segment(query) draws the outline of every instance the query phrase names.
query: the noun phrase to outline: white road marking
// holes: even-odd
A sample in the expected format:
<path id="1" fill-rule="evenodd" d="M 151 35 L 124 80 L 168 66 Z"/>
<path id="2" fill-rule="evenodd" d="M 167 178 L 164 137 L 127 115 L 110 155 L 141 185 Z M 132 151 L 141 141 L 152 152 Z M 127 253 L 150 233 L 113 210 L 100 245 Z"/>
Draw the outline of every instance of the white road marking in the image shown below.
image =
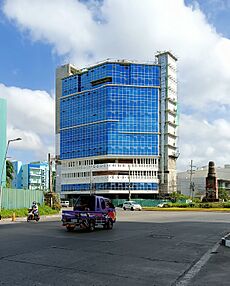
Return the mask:
<path id="1" fill-rule="evenodd" d="M 184 276 L 180 278 L 180 280 L 174 285 L 177 286 L 184 286 L 188 285 L 191 280 L 201 269 L 208 261 L 213 253 L 217 250 L 220 244 L 218 242 L 201 257 L 200 260 L 195 263 L 188 271 Z"/>

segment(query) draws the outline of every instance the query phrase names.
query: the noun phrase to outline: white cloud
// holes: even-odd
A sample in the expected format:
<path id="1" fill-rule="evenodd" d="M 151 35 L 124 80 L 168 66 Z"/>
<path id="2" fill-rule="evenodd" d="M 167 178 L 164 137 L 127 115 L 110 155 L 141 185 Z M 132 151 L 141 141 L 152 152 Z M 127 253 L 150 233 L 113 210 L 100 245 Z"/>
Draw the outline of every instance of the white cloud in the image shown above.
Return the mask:
<path id="1" fill-rule="evenodd" d="M 180 134 L 179 141 L 181 137 L 183 141 L 180 148 L 181 158 L 179 162 L 179 169 L 182 170 L 187 166 L 187 168 L 191 159 L 192 159 L 197 167 L 207 165 L 209 161 L 214 160 L 218 166 L 222 166 L 230 161 L 230 122 L 225 119 L 221 118 L 215 120 L 211 123 L 204 120 L 200 120 L 196 117 L 189 115 L 184 115 L 184 113 L 181 117 L 181 126 L 179 136 Z"/>
<path id="2" fill-rule="evenodd" d="M 36 133 L 32 131 L 28 131 L 14 128 L 14 127 L 9 125 L 7 128 L 7 137 L 10 139 L 18 138 L 22 138 L 22 141 L 12 142 L 11 145 L 12 147 L 12 143 L 14 145 L 13 148 L 15 149 L 24 150 L 28 150 L 39 151 L 44 147 L 40 138 Z"/>
<path id="3" fill-rule="evenodd" d="M 200 11 L 198 6 L 186 7 L 183 0 L 104 0 L 100 6 L 98 1 L 89 1 L 85 4 L 76 0 L 58 0 L 54 1 L 38 0 L 16 0 L 12 1 L 6 0 L 3 8 L 5 15 L 11 20 L 24 32 L 28 33 L 33 41 L 40 41 L 51 44 L 56 53 L 79 66 L 90 63 L 110 57 L 115 58 L 123 58 L 143 60 L 152 60 L 156 50 L 172 50 L 179 58 L 178 64 L 179 72 L 179 94 L 180 108 L 182 113 L 180 131 L 180 153 L 179 166 L 185 167 L 190 159 L 199 162 L 208 162 L 211 156 L 213 160 L 218 160 L 222 163 L 230 163 L 230 157 L 228 156 L 229 146 L 226 136 L 230 131 L 228 110 L 230 106 L 230 40 L 221 36 L 216 32 L 214 27 L 209 24 L 204 14 Z M 215 133 L 219 135 L 219 140 L 215 140 Z"/>
<path id="4" fill-rule="evenodd" d="M 18 149 L 24 151 L 26 150 L 35 152 L 34 155 L 35 159 L 45 158 L 44 154 L 47 154 L 52 148 L 52 154 L 54 151 L 52 147 L 53 143 L 54 125 L 54 100 L 46 91 L 23 89 L 16 87 L 8 87 L 0 83 L 0 97 L 7 99 L 7 135 L 8 139 L 20 137 L 24 140 L 15 143 L 11 143 L 11 149 Z"/>
<path id="5" fill-rule="evenodd" d="M 7 98 L 8 112 L 8 123 L 14 125 L 17 129 L 23 126 L 28 130 L 33 130 L 38 133 L 45 134 L 50 134 L 54 129 L 54 101 L 52 97 L 45 91 L 37 90 L 23 89 L 16 87 L 8 87 L 0 83 L 0 97 Z"/>
<path id="6" fill-rule="evenodd" d="M 39 40 L 53 45 L 55 51 L 60 55 L 69 55 L 71 56 L 76 55 L 87 59 L 88 51 L 93 44 L 94 40 L 92 38 L 95 25 L 90 12 L 85 5 L 73 0 L 68 0 L 68 2 L 61 0 L 50 1 L 42 0 L 30 2 L 26 0 L 18 1 L 6 1 L 3 9 L 6 15 L 10 18 L 16 21 L 22 31 L 28 31 L 33 41 Z"/>

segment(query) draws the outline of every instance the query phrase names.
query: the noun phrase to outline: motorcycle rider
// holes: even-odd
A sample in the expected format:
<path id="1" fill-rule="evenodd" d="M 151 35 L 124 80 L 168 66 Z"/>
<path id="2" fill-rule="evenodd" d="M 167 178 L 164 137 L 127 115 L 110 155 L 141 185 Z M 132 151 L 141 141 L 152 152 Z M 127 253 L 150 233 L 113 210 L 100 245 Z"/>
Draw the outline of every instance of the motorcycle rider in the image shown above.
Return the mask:
<path id="1" fill-rule="evenodd" d="M 37 201 L 33 201 L 31 208 L 32 212 L 32 214 L 35 215 L 33 216 L 38 215 L 38 206 L 36 202 Z"/>

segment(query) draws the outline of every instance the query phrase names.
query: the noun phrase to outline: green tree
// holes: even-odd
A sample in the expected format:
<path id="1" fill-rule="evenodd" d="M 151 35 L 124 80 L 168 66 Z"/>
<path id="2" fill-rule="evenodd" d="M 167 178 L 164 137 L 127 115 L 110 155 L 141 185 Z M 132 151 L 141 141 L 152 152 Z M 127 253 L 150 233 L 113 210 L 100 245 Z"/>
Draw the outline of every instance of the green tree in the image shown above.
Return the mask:
<path id="1" fill-rule="evenodd" d="M 185 195 L 181 194 L 177 192 L 173 192 L 170 194 L 170 198 L 175 202 L 176 202 L 183 199 L 188 199 L 189 197 Z"/>
<path id="2" fill-rule="evenodd" d="M 221 200 L 228 201 L 229 199 L 229 193 L 224 189 L 219 189 L 218 193 L 220 201 Z"/>
<path id="3" fill-rule="evenodd" d="M 13 179 L 13 175 L 14 171 L 13 165 L 11 161 L 7 160 L 6 163 L 6 186 L 9 187 L 11 186 L 11 183 Z"/>

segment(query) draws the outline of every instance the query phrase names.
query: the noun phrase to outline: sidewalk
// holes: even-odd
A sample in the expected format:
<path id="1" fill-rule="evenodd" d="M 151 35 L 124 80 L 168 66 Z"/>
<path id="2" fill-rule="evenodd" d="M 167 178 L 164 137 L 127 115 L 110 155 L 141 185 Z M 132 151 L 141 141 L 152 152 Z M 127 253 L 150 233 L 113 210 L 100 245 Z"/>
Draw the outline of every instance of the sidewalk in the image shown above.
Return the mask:
<path id="1" fill-rule="evenodd" d="M 5 218 L 0 220 L 0 225 L 3 224 L 11 224 L 25 222 L 27 221 L 27 217 L 16 217 L 15 221 L 12 221 L 12 218 Z M 40 216 L 40 220 L 41 222 L 44 221 L 61 220 L 61 213 L 57 214 L 51 215 L 44 215 Z"/>
<path id="2" fill-rule="evenodd" d="M 192 279 L 188 285 L 191 286 L 195 285 L 196 286 L 204 286 L 206 285 L 211 286 L 215 286 L 219 285 L 224 286 L 229 286 L 230 284 L 230 273 L 229 269 L 230 263 L 230 248 L 223 245 L 220 245 L 215 252 L 213 252 L 211 257 L 208 261 L 201 269 L 197 275 Z"/>

